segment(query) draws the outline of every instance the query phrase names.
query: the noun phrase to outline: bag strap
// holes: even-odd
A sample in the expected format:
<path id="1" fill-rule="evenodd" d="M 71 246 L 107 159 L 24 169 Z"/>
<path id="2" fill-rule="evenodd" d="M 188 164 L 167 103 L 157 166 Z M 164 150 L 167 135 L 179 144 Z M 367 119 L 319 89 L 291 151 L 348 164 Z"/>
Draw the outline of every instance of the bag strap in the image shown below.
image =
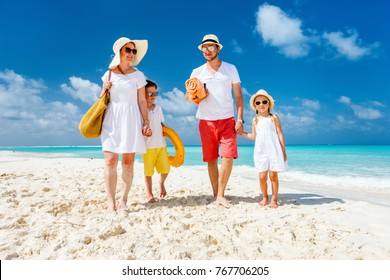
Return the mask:
<path id="1" fill-rule="evenodd" d="M 110 81 L 111 75 L 112 70 L 110 70 L 108 76 L 108 80 L 106 81 Z M 110 90 L 106 89 L 104 94 L 106 94 L 110 92 L 108 91 Z"/>
<path id="2" fill-rule="evenodd" d="M 100 95 L 100 99 L 104 99 L 106 105 L 108 104 L 110 100 L 110 96 L 109 91 L 107 88 L 104 93 L 103 93 L 101 97 Z M 111 74 L 112 70 L 110 70 L 108 76 L 108 80 L 106 81 L 110 81 Z"/>

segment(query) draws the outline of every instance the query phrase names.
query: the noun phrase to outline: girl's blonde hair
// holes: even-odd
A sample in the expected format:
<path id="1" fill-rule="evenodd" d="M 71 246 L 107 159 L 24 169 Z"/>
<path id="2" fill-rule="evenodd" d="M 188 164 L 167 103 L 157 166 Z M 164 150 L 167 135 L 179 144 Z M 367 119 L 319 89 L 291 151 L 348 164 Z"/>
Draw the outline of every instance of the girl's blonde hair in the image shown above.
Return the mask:
<path id="1" fill-rule="evenodd" d="M 256 110 L 256 115 L 253 119 L 252 121 L 253 125 L 256 125 L 261 117 L 262 116 L 258 115 L 258 113 Z M 271 114 L 273 113 L 268 113 L 270 114 L 271 121 L 274 122 L 275 122 L 275 115 Z"/>

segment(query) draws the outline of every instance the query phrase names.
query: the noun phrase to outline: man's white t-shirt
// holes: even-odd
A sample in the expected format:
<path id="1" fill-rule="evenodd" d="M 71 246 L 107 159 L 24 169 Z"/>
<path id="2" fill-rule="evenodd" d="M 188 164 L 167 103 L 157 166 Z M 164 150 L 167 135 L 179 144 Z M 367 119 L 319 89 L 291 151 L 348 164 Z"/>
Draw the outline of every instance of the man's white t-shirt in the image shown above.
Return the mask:
<path id="1" fill-rule="evenodd" d="M 209 94 L 198 106 L 198 109 L 196 114 L 196 118 L 206 120 L 220 120 L 234 117 L 234 100 L 232 94 L 232 85 L 240 82 L 240 78 L 236 67 L 232 64 L 226 62 L 222 62 L 221 66 L 215 74 L 208 70 L 205 64 L 193 70 L 191 74 L 191 78 L 196 77 L 205 84 Z"/>

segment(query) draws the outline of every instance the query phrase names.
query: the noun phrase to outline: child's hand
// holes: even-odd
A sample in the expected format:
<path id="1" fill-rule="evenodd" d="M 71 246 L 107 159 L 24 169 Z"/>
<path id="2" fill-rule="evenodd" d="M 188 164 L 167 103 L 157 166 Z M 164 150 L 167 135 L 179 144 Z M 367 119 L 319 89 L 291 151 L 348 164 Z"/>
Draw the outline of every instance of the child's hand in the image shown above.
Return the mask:
<path id="1" fill-rule="evenodd" d="M 147 137 L 151 137 L 152 135 L 152 131 L 149 126 L 150 125 L 145 125 L 142 130 L 142 134 Z"/>
<path id="2" fill-rule="evenodd" d="M 236 122 L 235 129 L 236 133 L 240 135 L 244 132 L 243 128 L 243 124 L 239 122 Z"/>

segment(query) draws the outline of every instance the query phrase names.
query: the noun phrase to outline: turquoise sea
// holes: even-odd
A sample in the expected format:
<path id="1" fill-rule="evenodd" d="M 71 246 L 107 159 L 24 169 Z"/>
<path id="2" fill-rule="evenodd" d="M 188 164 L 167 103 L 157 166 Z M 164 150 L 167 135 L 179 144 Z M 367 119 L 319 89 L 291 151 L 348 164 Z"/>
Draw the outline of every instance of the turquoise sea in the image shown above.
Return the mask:
<path id="1" fill-rule="evenodd" d="M 314 184 L 318 187 L 323 188 L 362 190 L 390 193 L 390 145 L 289 145 L 287 148 L 289 171 L 281 174 L 280 176 L 281 181 L 291 182 L 297 185 L 309 185 Z M 65 147 L 0 147 L 0 151 L 4 150 L 21 152 L 38 153 L 49 153 L 53 156 L 88 158 L 103 158 L 103 154 L 100 146 L 69 146 Z M 250 176 L 257 178 L 253 163 L 253 146 L 239 146 L 239 157 L 234 163 L 234 168 L 246 176 Z M 202 160 L 201 146 L 185 146 L 185 166 L 205 166 Z M 168 150 L 170 154 L 174 154 L 174 148 L 168 145 Z M 137 161 L 142 162 L 142 157 L 139 155 L 136 156 Z"/>

